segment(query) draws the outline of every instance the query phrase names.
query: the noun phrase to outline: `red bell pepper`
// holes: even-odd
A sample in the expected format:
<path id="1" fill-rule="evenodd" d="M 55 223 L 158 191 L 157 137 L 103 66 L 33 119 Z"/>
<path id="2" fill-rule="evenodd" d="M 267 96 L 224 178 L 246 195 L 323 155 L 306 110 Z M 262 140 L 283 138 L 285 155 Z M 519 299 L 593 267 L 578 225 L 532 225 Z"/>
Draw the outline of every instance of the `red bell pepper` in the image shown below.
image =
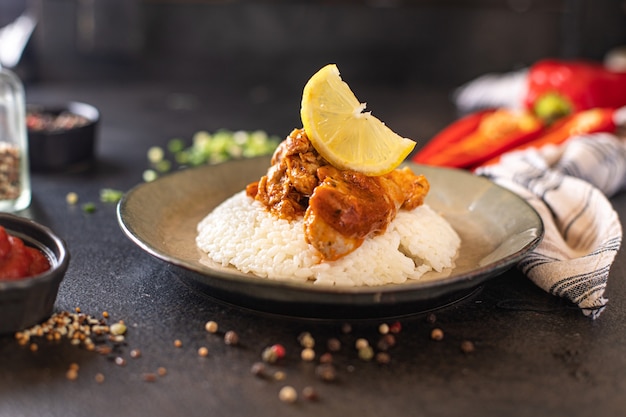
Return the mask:
<path id="1" fill-rule="evenodd" d="M 545 59 L 537 62 L 529 68 L 527 90 L 524 100 L 525 107 L 547 122 L 551 122 L 561 117 L 580 111 L 598 107 L 609 107 L 616 108 L 626 105 L 626 72 L 618 72 L 609 70 L 600 63 L 577 60 L 569 61 L 553 59 Z"/>
<path id="2" fill-rule="evenodd" d="M 583 111 L 560 119 L 548 128 L 540 135 L 534 139 L 509 150 L 510 151 L 519 151 L 531 148 L 540 148 L 548 144 L 558 145 L 570 138 L 577 135 L 588 134 L 602 132 L 616 132 L 616 125 L 614 119 L 615 110 L 611 108 L 597 108 L 589 110 Z M 499 162 L 501 154 L 480 165 L 485 166 Z"/>
<path id="3" fill-rule="evenodd" d="M 423 164 L 463 168 L 472 168 L 510 149 L 532 140 L 542 132 L 544 125 L 538 118 L 528 112 L 521 112 L 504 109 L 491 109 L 477 112 L 464 117 L 454 122 L 437 134 L 419 151 L 413 156 L 412 161 Z"/>

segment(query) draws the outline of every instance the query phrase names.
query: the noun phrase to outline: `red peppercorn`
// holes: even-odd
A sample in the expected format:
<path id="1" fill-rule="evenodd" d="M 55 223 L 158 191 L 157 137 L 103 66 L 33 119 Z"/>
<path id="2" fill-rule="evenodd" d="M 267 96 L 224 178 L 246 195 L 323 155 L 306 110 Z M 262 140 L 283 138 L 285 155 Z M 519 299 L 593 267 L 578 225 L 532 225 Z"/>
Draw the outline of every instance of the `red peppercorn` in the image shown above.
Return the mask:
<path id="1" fill-rule="evenodd" d="M 271 348 L 274 354 L 276 355 L 277 359 L 280 359 L 285 357 L 286 353 L 286 351 L 283 345 L 279 344 L 275 344 L 271 346 Z"/>
<path id="2" fill-rule="evenodd" d="M 389 331 L 392 333 L 396 334 L 400 333 L 402 329 L 402 325 L 400 322 L 396 321 L 389 326 Z"/>

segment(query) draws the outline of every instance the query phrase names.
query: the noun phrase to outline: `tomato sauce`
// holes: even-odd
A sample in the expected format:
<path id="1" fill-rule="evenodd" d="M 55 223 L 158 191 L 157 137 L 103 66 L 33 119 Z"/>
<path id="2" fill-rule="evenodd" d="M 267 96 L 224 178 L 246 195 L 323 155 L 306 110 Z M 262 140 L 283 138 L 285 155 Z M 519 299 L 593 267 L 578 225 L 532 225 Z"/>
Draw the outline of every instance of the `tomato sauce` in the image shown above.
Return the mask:
<path id="1" fill-rule="evenodd" d="M 8 234 L 5 228 L 0 225 L 0 280 L 11 281 L 36 275 L 50 269 L 50 263 L 47 257 L 39 250 L 32 247 L 26 246 L 20 238 Z"/>

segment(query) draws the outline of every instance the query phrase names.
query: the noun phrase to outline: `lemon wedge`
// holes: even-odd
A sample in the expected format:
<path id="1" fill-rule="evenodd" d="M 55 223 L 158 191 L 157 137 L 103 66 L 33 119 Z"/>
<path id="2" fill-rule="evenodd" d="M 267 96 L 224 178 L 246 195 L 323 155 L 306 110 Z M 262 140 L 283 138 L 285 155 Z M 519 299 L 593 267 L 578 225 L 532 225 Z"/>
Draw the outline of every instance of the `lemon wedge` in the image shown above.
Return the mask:
<path id="1" fill-rule="evenodd" d="M 372 176 L 385 174 L 398 167 L 414 148 L 415 142 L 410 139 L 399 136 L 369 112 L 364 112 L 365 104 L 360 103 L 348 85 L 341 78 L 336 64 L 328 64 L 322 68 L 309 79 L 304 88 L 301 105 L 301 118 L 305 132 L 317 152 L 334 166 L 341 169 L 350 169 Z"/>

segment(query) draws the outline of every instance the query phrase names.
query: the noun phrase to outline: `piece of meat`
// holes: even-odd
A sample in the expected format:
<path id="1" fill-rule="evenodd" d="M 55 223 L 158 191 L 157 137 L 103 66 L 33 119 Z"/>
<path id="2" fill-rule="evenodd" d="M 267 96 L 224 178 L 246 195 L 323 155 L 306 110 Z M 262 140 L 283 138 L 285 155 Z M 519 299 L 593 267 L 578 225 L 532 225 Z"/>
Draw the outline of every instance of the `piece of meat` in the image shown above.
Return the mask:
<path id="1" fill-rule="evenodd" d="M 429 189 L 428 181 L 422 175 L 416 175 L 408 168 L 398 169 L 382 176 L 369 176 L 352 170 L 340 170 L 332 166 L 318 154 L 311 144 L 303 129 L 295 129 L 278 147 L 271 160 L 271 165 L 264 177 L 246 187 L 247 194 L 264 204 L 272 214 L 291 221 L 304 215 L 305 238 L 321 255 L 324 260 L 336 260 L 357 249 L 369 235 L 383 233 L 399 209 L 411 210 L 422 204 Z"/>
<path id="2" fill-rule="evenodd" d="M 249 184 L 246 189 L 248 195 L 263 203 L 271 212 L 281 218 L 292 220 L 303 215 L 308 205 L 308 199 L 319 182 L 316 173 L 318 168 L 327 163 L 317 152 L 311 144 L 303 129 L 295 129 L 278 147 L 272 156 L 271 165 L 267 173 L 256 183 Z"/>
<path id="3" fill-rule="evenodd" d="M 318 169 L 317 175 L 321 182 L 316 188 L 309 200 L 309 205 L 304 216 L 306 241 L 315 247 L 324 260 L 336 260 L 357 249 L 368 236 L 383 233 L 400 208 L 412 209 L 421 204 L 429 189 L 429 184 L 423 176 L 416 176 L 408 167 L 382 176 L 368 176 L 355 171 L 341 170 L 326 164 Z"/>

